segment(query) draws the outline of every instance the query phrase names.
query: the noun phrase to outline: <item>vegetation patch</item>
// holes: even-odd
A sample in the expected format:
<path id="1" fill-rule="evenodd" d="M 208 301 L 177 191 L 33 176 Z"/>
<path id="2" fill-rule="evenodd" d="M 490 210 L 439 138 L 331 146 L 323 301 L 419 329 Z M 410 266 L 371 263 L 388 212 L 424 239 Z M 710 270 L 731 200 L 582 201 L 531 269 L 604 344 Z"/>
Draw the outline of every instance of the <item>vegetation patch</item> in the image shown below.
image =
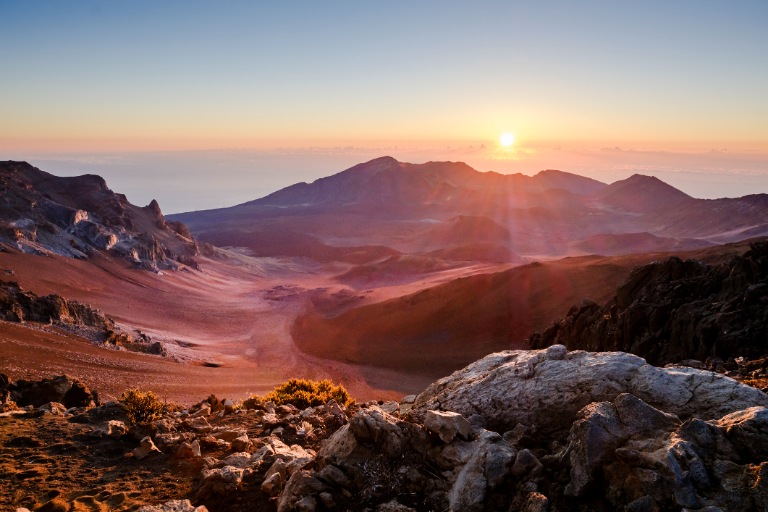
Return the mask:
<path id="1" fill-rule="evenodd" d="M 128 389 L 122 393 L 120 402 L 124 405 L 128 419 L 132 423 L 138 425 L 145 425 L 150 423 L 159 418 L 166 408 L 164 403 L 158 399 L 156 395 L 151 391 L 143 391 L 138 388 L 133 389 Z"/>
<path id="2" fill-rule="evenodd" d="M 290 404 L 302 409 L 308 407 L 322 405 L 331 400 L 335 400 L 338 404 L 346 406 L 354 402 L 347 391 L 343 386 L 334 384 L 331 380 L 316 381 L 307 379 L 291 379 L 277 387 L 265 396 L 264 400 L 271 401 L 277 405 Z"/>

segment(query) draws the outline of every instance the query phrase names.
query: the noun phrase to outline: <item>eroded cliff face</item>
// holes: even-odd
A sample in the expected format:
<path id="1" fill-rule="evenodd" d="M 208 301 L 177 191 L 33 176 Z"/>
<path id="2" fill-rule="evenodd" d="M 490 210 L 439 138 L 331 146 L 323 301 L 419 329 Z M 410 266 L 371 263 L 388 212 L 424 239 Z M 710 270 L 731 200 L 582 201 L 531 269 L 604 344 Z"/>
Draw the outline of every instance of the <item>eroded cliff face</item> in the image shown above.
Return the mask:
<path id="1" fill-rule="evenodd" d="M 130 203 L 124 195 L 112 192 L 102 177 L 90 175 L 74 177 L 55 177 L 24 162 L 0 162 L 0 182 L 3 192 L 0 196 L 0 243 L 23 252 L 39 254 L 56 254 L 68 257 L 87 258 L 100 251 L 129 260 L 138 267 L 155 271 L 162 269 L 177 269 L 184 265 L 196 266 L 194 258 L 200 250 L 183 224 L 166 222 L 157 202 L 153 200 L 147 207 L 138 207 Z"/>
<path id="2" fill-rule="evenodd" d="M 742 356 L 753 359 L 765 356 L 768 352 L 765 341 L 768 337 L 768 242 L 752 244 L 750 251 L 724 264 L 712 266 L 692 260 L 683 261 L 675 257 L 635 269 L 626 282 L 617 289 L 616 297 L 603 306 L 588 301 L 573 307 L 565 318 L 554 324 L 542 333 L 536 333 L 528 340 L 532 348 L 541 348 L 557 343 L 572 349 L 599 351 L 621 350 L 641 356 L 653 364 L 662 365 L 688 359 L 704 361 L 711 357 L 724 360 Z"/>

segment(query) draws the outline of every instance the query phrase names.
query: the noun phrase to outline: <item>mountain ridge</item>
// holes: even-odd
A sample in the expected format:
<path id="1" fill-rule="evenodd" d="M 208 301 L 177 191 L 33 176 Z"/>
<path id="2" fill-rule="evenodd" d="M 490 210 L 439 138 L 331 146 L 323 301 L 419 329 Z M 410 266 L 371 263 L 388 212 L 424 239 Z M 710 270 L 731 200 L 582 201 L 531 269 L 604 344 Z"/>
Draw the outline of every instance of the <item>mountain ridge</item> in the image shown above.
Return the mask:
<path id="1" fill-rule="evenodd" d="M 154 271 L 161 269 L 178 269 L 185 265 L 196 266 L 194 258 L 201 251 L 186 226 L 176 221 L 166 221 L 156 199 L 143 207 L 131 204 L 123 194 L 113 192 L 101 176 L 89 174 L 72 177 L 58 177 L 34 167 L 26 162 L 6 161 L 0 163 L 0 179 L 4 192 L 0 198 L 0 242 L 16 250 L 38 254 L 56 254 L 69 257 L 86 259 L 97 252 L 109 253 L 132 262 L 135 266 Z"/>
<path id="2" fill-rule="evenodd" d="M 706 200 L 694 198 L 657 178 L 639 174 L 608 184 L 562 171 L 548 169 L 531 176 L 478 171 L 461 162 L 404 163 L 388 156 L 361 163 L 335 174 L 307 183 L 295 184 L 261 198 L 227 208 L 177 214 L 169 217 L 185 222 L 196 236 L 235 247 L 240 236 L 233 236 L 236 231 L 290 231 L 318 237 L 322 243 L 332 246 L 382 245 L 409 254 L 418 254 L 423 245 L 422 234 L 434 224 L 450 226 L 451 220 L 459 216 L 485 217 L 509 231 L 510 235 L 504 243 L 507 250 L 528 258 L 568 256 L 579 243 L 589 245 L 592 237 L 644 232 L 656 237 L 654 250 L 673 250 L 681 247 L 680 240 L 693 239 L 682 245 L 687 248 L 713 243 L 728 243 L 751 237 L 768 235 L 768 195 L 760 194 L 731 199 Z M 229 243 L 220 236 L 223 228 L 234 234 Z"/>

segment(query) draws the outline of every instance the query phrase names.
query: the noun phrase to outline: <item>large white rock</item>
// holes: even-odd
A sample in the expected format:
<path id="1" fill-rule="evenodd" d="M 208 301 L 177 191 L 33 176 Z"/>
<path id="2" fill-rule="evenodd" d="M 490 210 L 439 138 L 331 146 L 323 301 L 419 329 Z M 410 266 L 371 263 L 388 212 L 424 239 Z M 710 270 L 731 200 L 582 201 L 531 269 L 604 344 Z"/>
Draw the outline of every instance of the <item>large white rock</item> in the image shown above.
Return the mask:
<path id="1" fill-rule="evenodd" d="M 468 417 L 474 414 L 483 415 L 490 429 L 499 431 L 510 430 L 517 424 L 534 425 L 541 431 L 569 429 L 580 409 L 590 403 L 612 401 L 621 393 L 630 393 L 659 410 L 674 414 L 684 420 L 693 416 L 704 419 L 717 419 L 732 412 L 755 406 L 768 406 L 768 396 L 758 390 L 716 373 L 690 368 L 660 368 L 647 364 L 643 358 L 620 352 L 595 353 L 580 351 L 565 352 L 563 346 L 534 351 L 506 351 L 492 354 L 434 383 L 418 396 L 410 414 L 416 421 L 423 421 L 429 410 L 453 411 Z"/>

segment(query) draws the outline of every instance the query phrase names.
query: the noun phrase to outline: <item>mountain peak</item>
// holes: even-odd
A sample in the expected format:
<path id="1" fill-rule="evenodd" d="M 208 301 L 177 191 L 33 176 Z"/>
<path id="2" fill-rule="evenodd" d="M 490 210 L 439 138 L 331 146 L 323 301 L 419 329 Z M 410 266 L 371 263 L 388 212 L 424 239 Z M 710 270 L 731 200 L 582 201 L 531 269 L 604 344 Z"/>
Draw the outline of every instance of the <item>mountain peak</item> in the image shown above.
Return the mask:
<path id="1" fill-rule="evenodd" d="M 586 195 L 594 193 L 605 188 L 606 184 L 590 178 L 559 170 L 549 169 L 540 171 L 532 178 L 545 188 L 558 188 L 566 190 L 579 195 Z"/>
<path id="2" fill-rule="evenodd" d="M 624 188 L 631 187 L 635 188 L 640 187 L 651 187 L 658 191 L 663 190 L 677 195 L 681 197 L 691 198 L 691 197 L 673 186 L 654 176 L 640 174 L 636 173 L 625 179 L 614 182 L 608 187 L 617 188 Z"/>
<path id="3" fill-rule="evenodd" d="M 628 211 L 647 212 L 652 210 L 669 209 L 694 198 L 654 176 L 634 174 L 628 178 L 612 183 L 600 193 L 601 199 L 610 206 L 619 207 Z"/>
<path id="4" fill-rule="evenodd" d="M 382 156 L 356 165 L 342 172 L 342 173 L 349 172 L 353 172 L 357 173 L 362 172 L 378 172 L 382 170 L 400 167 L 401 163 L 391 156 Z"/>

